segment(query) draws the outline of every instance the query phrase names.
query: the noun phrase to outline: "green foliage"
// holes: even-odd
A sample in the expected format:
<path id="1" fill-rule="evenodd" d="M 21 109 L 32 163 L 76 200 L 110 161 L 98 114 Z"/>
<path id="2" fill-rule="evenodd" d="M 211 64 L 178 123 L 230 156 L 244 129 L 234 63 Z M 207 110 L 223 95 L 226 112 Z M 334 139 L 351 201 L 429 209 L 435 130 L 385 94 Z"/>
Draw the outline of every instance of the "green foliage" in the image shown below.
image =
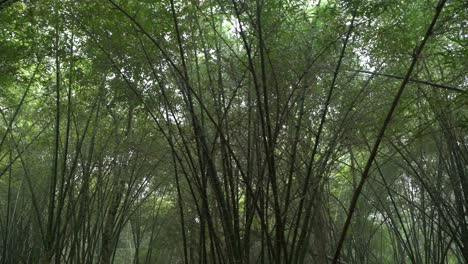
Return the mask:
<path id="1" fill-rule="evenodd" d="M 369 156 L 412 61 L 417 62 L 384 135 L 350 224 L 350 231 L 343 244 L 341 263 L 461 263 L 468 261 L 468 207 L 467 150 L 468 99 L 466 95 L 468 64 L 467 34 L 468 6 L 461 0 L 446 2 L 420 55 L 416 53 L 437 10 L 435 1 L 334 1 L 211 1 L 68 1 L 23 1 L 3 1 L 0 6 L 0 255 L 1 263 L 330 263 L 339 242 L 353 195 L 359 192 L 358 187 Z"/>

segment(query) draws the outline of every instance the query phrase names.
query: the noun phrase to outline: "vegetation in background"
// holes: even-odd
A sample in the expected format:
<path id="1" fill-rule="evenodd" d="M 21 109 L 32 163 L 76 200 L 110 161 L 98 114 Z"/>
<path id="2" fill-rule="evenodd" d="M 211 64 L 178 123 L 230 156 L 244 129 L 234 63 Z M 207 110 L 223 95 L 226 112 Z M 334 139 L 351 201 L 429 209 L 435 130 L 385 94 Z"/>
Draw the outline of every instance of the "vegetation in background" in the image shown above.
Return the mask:
<path id="1" fill-rule="evenodd" d="M 354 263 L 468 263 L 468 4 L 462 0 L 363 1 L 313 0 L 247 0 L 243 1 L 183 0 L 142 1 L 0 0 L 0 263 L 285 263 L 349 264 Z"/>

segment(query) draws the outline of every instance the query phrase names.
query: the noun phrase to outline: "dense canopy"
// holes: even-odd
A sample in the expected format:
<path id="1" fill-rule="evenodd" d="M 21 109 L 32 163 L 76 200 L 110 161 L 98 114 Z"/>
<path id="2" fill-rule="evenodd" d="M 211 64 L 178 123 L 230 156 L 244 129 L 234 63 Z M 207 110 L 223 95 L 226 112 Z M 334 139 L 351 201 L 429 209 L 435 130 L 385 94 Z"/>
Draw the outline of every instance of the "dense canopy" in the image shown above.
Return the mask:
<path id="1" fill-rule="evenodd" d="M 315 264 L 408 263 L 417 264 L 468 263 L 468 2 L 459 0 L 128 0 L 0 0 L 0 263 L 254 263 Z"/>

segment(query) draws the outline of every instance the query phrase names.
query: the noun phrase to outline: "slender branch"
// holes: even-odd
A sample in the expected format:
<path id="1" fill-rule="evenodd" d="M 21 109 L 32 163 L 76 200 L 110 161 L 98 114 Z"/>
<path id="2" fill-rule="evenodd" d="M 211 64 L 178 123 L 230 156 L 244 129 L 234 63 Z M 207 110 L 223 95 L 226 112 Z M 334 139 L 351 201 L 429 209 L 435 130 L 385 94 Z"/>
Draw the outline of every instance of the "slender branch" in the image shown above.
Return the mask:
<path id="1" fill-rule="evenodd" d="M 381 142 L 384 136 L 386 130 L 390 122 L 403 92 L 406 86 L 409 82 L 414 69 L 425 45 L 427 41 L 432 34 L 434 26 L 447 0 L 441 0 L 436 8 L 436 12 L 428 29 L 420 45 L 416 49 L 410 66 L 392 103 L 391 107 L 381 128 L 373 147 L 365 167 L 360 181 L 353 195 L 346 220 L 339 240 L 332 264 L 336 264 L 339 263 L 341 253 L 347 233 L 349 229 L 354 212 L 357 206 L 358 200 L 364 185 L 369 176 L 370 169 L 375 159 Z"/>
<path id="2" fill-rule="evenodd" d="M 448 90 L 461 93 L 466 93 L 467 91 L 460 88 L 443 84 L 440 84 L 429 81 L 410 78 L 409 82 L 422 84 L 434 87 Z M 396 75 L 390 74 L 381 73 L 373 71 L 361 70 L 347 69 L 343 69 L 341 70 L 369 74 L 373 74 L 378 76 L 382 76 L 392 78 L 403 80 L 404 80 L 404 77 Z"/>

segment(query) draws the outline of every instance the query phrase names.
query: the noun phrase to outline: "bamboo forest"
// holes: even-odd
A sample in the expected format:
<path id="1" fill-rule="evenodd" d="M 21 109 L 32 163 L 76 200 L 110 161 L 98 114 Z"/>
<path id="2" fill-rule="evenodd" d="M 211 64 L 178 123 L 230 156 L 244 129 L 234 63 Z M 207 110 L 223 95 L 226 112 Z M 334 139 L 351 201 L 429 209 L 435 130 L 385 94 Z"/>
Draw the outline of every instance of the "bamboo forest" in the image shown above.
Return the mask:
<path id="1" fill-rule="evenodd" d="M 459 264 L 468 263 L 468 1 L 462 0 L 9 0 L 0 0 L 0 264 L 35 263 L 111 264 Z"/>

